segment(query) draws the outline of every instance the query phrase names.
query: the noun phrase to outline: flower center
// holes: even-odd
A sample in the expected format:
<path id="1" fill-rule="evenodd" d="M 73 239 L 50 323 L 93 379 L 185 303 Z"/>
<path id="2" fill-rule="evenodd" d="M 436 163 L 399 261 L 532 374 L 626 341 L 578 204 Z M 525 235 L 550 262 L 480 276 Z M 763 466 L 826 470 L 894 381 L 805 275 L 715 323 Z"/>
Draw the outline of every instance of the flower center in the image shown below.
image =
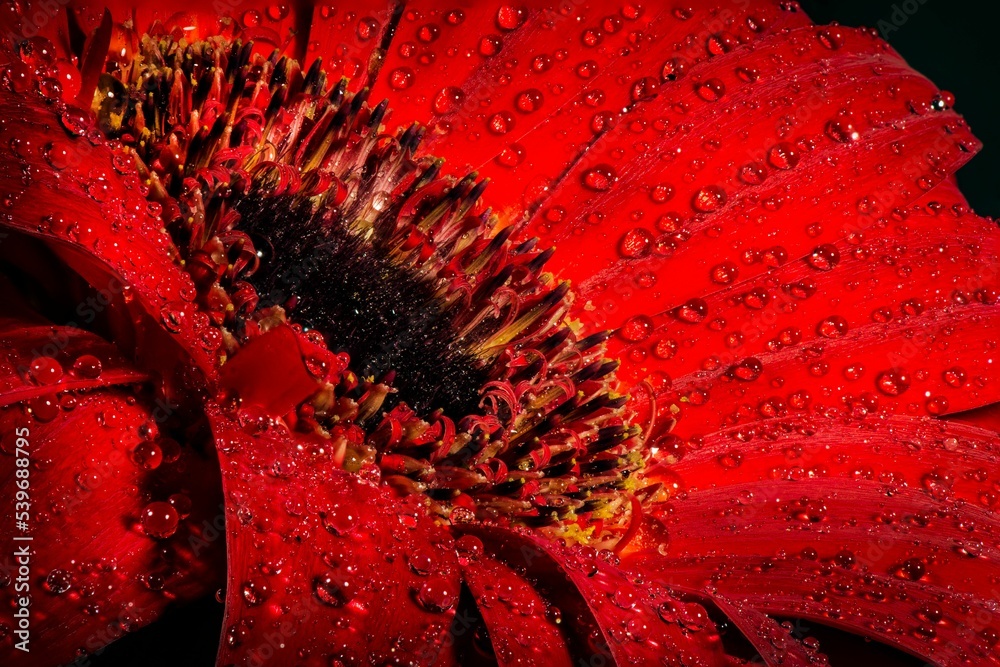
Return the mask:
<path id="1" fill-rule="evenodd" d="M 163 220 L 199 290 L 200 303 L 224 333 L 231 355 L 261 331 L 287 319 L 322 335 L 330 349 L 349 352 L 352 369 L 363 377 L 352 386 L 332 388 L 310 405 L 310 419 L 298 421 L 331 438 L 349 422 L 359 426 L 364 438 L 352 440 L 349 467 L 375 462 L 386 482 L 406 492 L 425 494 L 437 511 L 455 521 L 489 517 L 554 528 L 564 534 L 612 544 L 638 519 L 638 504 L 630 494 L 643 461 L 641 428 L 626 423 L 625 398 L 613 392 L 616 362 L 602 358 L 605 332 L 579 337 L 580 325 L 569 317 L 573 293 L 543 268 L 552 251 L 536 248 L 536 241 L 514 242 L 516 231 L 483 204 L 484 186 L 474 174 L 458 179 L 441 174 L 442 161 L 417 153 L 422 128 L 413 126 L 388 135 L 380 126 L 387 105 L 369 106 L 364 92 L 351 96 L 344 81 L 330 87 L 318 63 L 304 73 L 293 60 L 253 55 L 252 47 L 218 39 L 186 45 L 145 36 L 134 58 L 103 78 L 93 104 L 102 128 L 133 150 L 154 200 L 163 207 Z"/>

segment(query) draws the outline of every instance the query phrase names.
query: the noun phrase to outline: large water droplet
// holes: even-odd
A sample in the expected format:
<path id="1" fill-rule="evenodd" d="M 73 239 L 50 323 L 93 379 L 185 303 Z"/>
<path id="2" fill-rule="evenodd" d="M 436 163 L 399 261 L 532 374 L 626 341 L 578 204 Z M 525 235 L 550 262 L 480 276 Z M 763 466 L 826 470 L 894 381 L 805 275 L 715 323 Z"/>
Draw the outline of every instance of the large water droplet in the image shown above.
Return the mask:
<path id="1" fill-rule="evenodd" d="M 148 504 L 140 514 L 140 520 L 144 531 L 148 536 L 158 539 L 168 538 L 176 532 L 179 521 L 179 516 L 177 511 L 170 503 L 157 501 Z"/>

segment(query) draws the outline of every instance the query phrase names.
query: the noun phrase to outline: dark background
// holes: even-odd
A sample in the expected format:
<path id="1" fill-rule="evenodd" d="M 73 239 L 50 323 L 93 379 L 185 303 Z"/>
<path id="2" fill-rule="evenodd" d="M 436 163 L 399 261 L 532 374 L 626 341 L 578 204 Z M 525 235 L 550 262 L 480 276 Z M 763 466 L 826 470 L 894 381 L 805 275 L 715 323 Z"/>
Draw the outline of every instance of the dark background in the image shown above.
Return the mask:
<path id="1" fill-rule="evenodd" d="M 839 22 L 844 25 L 874 27 L 917 70 L 933 81 L 940 88 L 956 95 L 956 110 L 966 118 L 975 134 L 984 144 L 984 149 L 957 173 L 959 185 L 975 210 L 982 215 L 1000 218 L 1000 76 L 1000 40 L 997 32 L 1000 8 L 994 0 L 886 0 L 800 0 L 803 9 L 817 23 Z"/>
<path id="2" fill-rule="evenodd" d="M 1000 86 L 1000 10 L 992 0 L 801 0 L 802 7 L 816 23 L 838 22 L 845 25 L 873 27 L 918 70 L 943 89 L 956 94 L 956 110 L 965 116 L 977 136 L 986 147 L 957 173 L 959 184 L 975 210 L 982 215 L 1000 217 Z M 213 665 L 223 606 L 208 598 L 195 605 L 172 611 L 161 621 L 108 647 L 104 653 L 85 662 L 92 667 L 114 667 L 142 664 L 148 667 L 182 665 L 196 667 Z M 924 663 L 888 648 L 868 643 L 858 638 L 813 626 L 808 633 L 819 638 L 833 665 L 840 664 L 918 667 Z M 156 645 L 157 651 L 151 655 L 147 647 Z"/>

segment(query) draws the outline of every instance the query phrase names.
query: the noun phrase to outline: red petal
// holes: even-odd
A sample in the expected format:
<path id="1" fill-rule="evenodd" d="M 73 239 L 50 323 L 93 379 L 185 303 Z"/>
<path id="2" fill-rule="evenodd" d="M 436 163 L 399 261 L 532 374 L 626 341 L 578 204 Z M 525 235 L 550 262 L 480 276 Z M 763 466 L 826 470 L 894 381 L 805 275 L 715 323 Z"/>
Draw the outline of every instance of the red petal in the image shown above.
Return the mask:
<path id="1" fill-rule="evenodd" d="M 993 510 L 1000 502 L 994 483 L 1000 474 L 997 464 L 1000 442 L 995 433 L 953 423 L 897 416 L 853 422 L 818 417 L 764 422 L 711 435 L 659 476 L 678 494 L 673 500 L 652 509 L 655 525 L 638 538 L 624 562 L 664 581 L 744 599 L 760 612 L 812 619 L 887 642 L 935 663 L 957 664 L 967 657 L 976 664 L 997 664 L 992 647 L 998 637 L 989 602 L 998 572 L 996 546 L 998 526 Z"/>
<path id="2" fill-rule="evenodd" d="M 418 497 L 400 499 L 333 464 L 330 441 L 294 436 L 268 421 L 243 417 L 240 425 L 216 411 L 210 416 L 222 464 L 227 517 L 229 579 L 223 635 L 218 664 L 249 664 L 260 659 L 274 665 L 297 665 L 308 659 L 350 665 L 362 661 L 416 661 L 422 664 L 451 664 L 452 656 L 447 636 L 461 589 L 452 539 L 429 519 Z"/>
<path id="3" fill-rule="evenodd" d="M 808 409 L 819 404 L 846 410 L 874 410 L 876 406 L 901 413 L 942 415 L 970 409 L 1000 400 L 1000 385 L 990 375 L 997 311 L 990 300 L 1000 281 L 994 267 L 1000 251 L 1000 238 L 993 223 L 968 213 L 963 199 L 950 184 L 937 188 L 878 231 L 858 240 L 832 243 L 840 259 L 835 269 L 817 272 L 806 260 L 795 261 L 704 297 L 712 317 L 699 324 L 686 323 L 667 313 L 653 318 L 650 340 L 623 347 L 624 358 L 644 357 L 648 362 L 625 364 L 618 374 L 630 385 L 651 372 L 664 404 L 682 406 L 678 433 L 687 437 L 726 425 Z M 673 380 L 669 387 L 659 374 L 666 372 Z"/>
<path id="4" fill-rule="evenodd" d="M 0 525 L 0 541 L 6 546 L 5 567 L 0 572 L 0 605 L 7 611 L 0 623 L 0 659 L 6 666 L 67 664 L 152 621 L 172 602 L 194 599 L 215 590 L 221 577 L 221 522 L 213 526 L 220 503 L 217 464 L 158 436 L 158 422 L 163 420 L 167 408 L 127 389 L 105 386 L 120 381 L 130 382 L 143 376 L 122 366 L 106 346 L 89 344 L 91 336 L 55 328 L 32 328 L 13 334 L 17 343 L 0 369 L 0 463 L 0 488 L 12 514 Z M 47 384 L 48 395 L 11 405 L 9 388 L 23 396 L 21 379 L 11 376 L 19 366 L 34 366 L 36 378 L 55 378 L 51 358 L 32 356 L 30 350 L 44 350 L 56 340 L 69 340 L 65 350 L 53 356 L 65 361 L 67 379 Z M 75 381 L 72 360 L 79 349 L 102 356 L 110 366 L 88 385 Z M 11 622 L 19 598 L 31 594 L 29 654 L 15 648 L 21 640 Z M 162 515 L 166 524 L 144 524 L 171 534 L 156 540 L 144 533 L 142 518 L 148 509 L 154 519 Z M 28 562 L 15 561 L 20 547 L 29 547 Z M 58 391 L 64 387 L 89 391 Z"/>
<path id="5" fill-rule="evenodd" d="M 677 600 L 662 587 L 648 582 L 645 575 L 632 577 L 592 549 L 570 549 L 527 530 L 514 531 L 494 526 L 471 526 L 466 531 L 484 541 L 487 549 L 508 566 L 527 573 L 534 586 L 562 615 L 569 638 L 569 648 L 575 661 L 583 660 L 588 665 L 594 657 L 620 665 L 654 664 L 659 661 L 718 665 L 725 664 L 719 637 L 702 607 Z"/>
<path id="6" fill-rule="evenodd" d="M 149 379 L 147 375 L 128 366 L 114 346 L 83 330 L 67 327 L 58 327 L 41 324 L 20 325 L 8 320 L 0 323 L 0 346 L 5 352 L 0 361 L 0 407 L 68 390 L 83 390 L 142 382 Z"/>
<path id="7" fill-rule="evenodd" d="M 499 667 L 526 666 L 544 664 L 554 667 L 570 667 L 573 663 L 570 650 L 557 622 L 547 604 L 535 589 L 513 570 L 502 563 L 488 556 L 480 554 L 462 562 L 462 572 L 464 580 L 476 601 L 480 613 L 488 629 L 490 642 Z M 468 535 L 465 540 L 479 540 Z"/>
<path id="8" fill-rule="evenodd" d="M 4 192 L 5 214 L 2 227 L 46 240 L 67 263 L 97 289 L 107 294 L 112 304 L 106 308 L 116 329 L 115 340 L 127 346 L 132 338 L 141 367 L 159 370 L 167 379 L 189 375 L 189 363 L 211 378 L 222 337 L 193 303 L 195 287 L 189 276 L 174 263 L 175 249 L 141 192 L 140 178 L 127 152 L 114 150 L 92 133 L 88 134 L 82 112 L 70 108 L 60 115 L 32 94 L 16 99 L 9 92 L 0 96 L 0 114 L 6 120 L 0 143 L 0 191 Z M 184 354 L 169 354 L 179 344 Z"/>
<path id="9" fill-rule="evenodd" d="M 712 598 L 713 603 L 728 617 L 751 642 L 768 667 L 807 667 L 828 664 L 825 658 L 808 649 L 792 636 L 773 619 L 744 604 L 735 603 L 717 596 Z"/>
<path id="10" fill-rule="evenodd" d="M 713 267 L 730 261 L 744 280 L 770 269 L 766 250 L 781 245 L 787 262 L 808 256 L 814 248 L 858 232 L 877 233 L 878 218 L 907 205 L 964 163 L 978 145 L 954 112 L 923 112 L 938 92 L 879 41 L 854 29 L 836 28 L 844 44 L 835 51 L 822 46 L 823 30 L 810 27 L 764 38 L 752 48 L 738 49 L 695 66 L 684 79 L 649 104 L 639 106 L 632 120 L 618 125 L 559 185 L 533 223 L 533 230 L 559 245 L 554 266 L 566 277 L 580 281 L 579 295 L 594 326 L 618 327 L 635 315 L 654 316 L 720 289 Z M 827 127 L 847 105 L 856 111 L 857 142 L 842 143 L 829 138 Z M 742 166 L 757 161 L 767 178 L 758 186 L 739 176 Z M 713 102 L 703 83 L 721 81 L 726 93 Z M 736 72 L 742 68 L 754 69 L 756 79 L 746 83 Z M 558 225 L 546 220 L 554 208 L 566 212 Z M 614 173 L 602 174 L 603 165 L 613 165 Z"/>
<path id="11" fill-rule="evenodd" d="M 637 104 L 633 89 L 648 76 L 647 94 L 655 94 L 665 63 L 678 56 L 690 64 L 710 56 L 710 39 L 717 33 L 725 33 L 730 40 L 751 41 L 762 31 L 803 24 L 805 15 L 781 11 L 772 2 L 708 3 L 690 11 L 667 4 L 503 2 L 470 3 L 445 9 L 432 0 L 408 3 L 372 96 L 389 96 L 393 124 L 404 125 L 414 121 L 430 125 L 422 150 L 447 159 L 456 174 L 472 168 L 491 178 L 490 200 L 514 222 L 619 118 L 622 109 Z"/>
<path id="12" fill-rule="evenodd" d="M 254 338 L 226 363 L 220 375 L 220 387 L 238 395 L 245 404 L 258 406 L 268 414 L 275 416 L 283 415 L 317 391 L 319 384 L 307 371 L 298 338 L 290 326 L 282 325 Z"/>

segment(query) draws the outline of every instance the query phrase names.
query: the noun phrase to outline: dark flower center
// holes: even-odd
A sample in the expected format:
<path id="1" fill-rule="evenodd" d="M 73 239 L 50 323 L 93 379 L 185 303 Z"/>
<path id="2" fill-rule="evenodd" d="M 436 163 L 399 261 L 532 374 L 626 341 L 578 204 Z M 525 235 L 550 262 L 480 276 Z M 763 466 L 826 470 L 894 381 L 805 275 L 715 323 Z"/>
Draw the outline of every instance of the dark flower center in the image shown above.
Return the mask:
<path id="1" fill-rule="evenodd" d="M 490 380 L 482 361 L 472 353 L 454 327 L 455 307 L 436 296 L 432 286 L 412 269 L 396 264 L 386 248 L 350 231 L 341 221 L 330 221 L 295 199 L 275 197 L 246 197 L 236 206 L 241 216 L 240 228 L 249 234 L 262 261 L 259 269 L 248 279 L 260 295 L 260 306 L 284 306 L 300 324 L 320 331 L 334 351 L 349 353 L 355 373 L 382 381 L 392 371 L 397 392 L 389 396 L 383 408 L 392 408 L 401 400 L 423 415 L 439 408 L 449 415 L 470 415 L 478 409 L 481 389 Z"/>

